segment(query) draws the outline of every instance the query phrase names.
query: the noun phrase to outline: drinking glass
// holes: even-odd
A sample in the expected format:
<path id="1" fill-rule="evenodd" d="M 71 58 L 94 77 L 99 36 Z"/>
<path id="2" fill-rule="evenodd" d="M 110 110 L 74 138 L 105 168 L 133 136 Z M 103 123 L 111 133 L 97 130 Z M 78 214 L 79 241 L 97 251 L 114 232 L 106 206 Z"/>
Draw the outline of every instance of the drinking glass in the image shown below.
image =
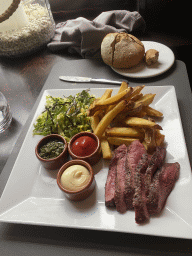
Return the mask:
<path id="1" fill-rule="evenodd" d="M 12 120 L 12 115 L 10 109 L 10 107 L 5 97 L 1 91 L 0 93 L 0 133 L 4 132 L 9 126 Z"/>

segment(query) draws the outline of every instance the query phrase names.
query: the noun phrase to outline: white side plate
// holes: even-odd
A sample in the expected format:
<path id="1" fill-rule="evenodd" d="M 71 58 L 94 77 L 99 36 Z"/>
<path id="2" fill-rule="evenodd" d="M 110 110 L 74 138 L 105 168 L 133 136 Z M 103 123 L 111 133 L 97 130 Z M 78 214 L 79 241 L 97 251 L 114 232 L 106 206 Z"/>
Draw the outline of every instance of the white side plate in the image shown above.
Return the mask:
<path id="1" fill-rule="evenodd" d="M 32 137 L 33 124 L 38 116 L 44 109 L 46 95 L 58 96 L 75 94 L 83 89 L 64 90 L 49 90 L 45 91 L 32 121 L 25 139 L 11 173 L 1 198 L 0 203 L 0 221 L 14 223 L 41 225 L 101 230 L 153 235 L 184 238 L 192 238 L 192 208 L 191 197 L 192 193 L 191 172 L 178 106 L 174 86 L 157 86 L 144 88 L 143 93 L 156 93 L 155 101 L 152 105 L 158 110 L 164 112 L 164 118 L 158 122 L 163 128 L 167 144 L 167 153 L 166 162 L 179 162 L 181 166 L 181 171 L 179 179 L 169 197 L 166 206 L 160 215 L 155 217 L 151 217 L 150 222 L 145 225 L 137 225 L 135 222 L 135 216 L 134 211 L 129 211 L 124 214 L 120 214 L 114 209 L 110 209 L 106 208 L 104 198 L 104 189 L 108 168 L 109 162 L 101 160 L 97 165 L 93 167 L 95 173 L 96 183 L 96 188 L 94 193 L 88 198 L 81 202 L 73 202 L 66 199 L 62 192 L 58 187 L 56 183 L 56 177 L 57 171 L 49 171 L 43 168 L 35 156 L 35 147 L 41 136 Z M 106 89 L 101 88 L 90 90 L 96 96 L 101 96 Z M 119 90 L 114 87 L 114 94 Z"/>
<path id="2" fill-rule="evenodd" d="M 148 66 L 143 62 L 132 68 L 128 69 L 119 69 L 111 67 L 115 72 L 126 77 L 139 78 L 144 78 L 153 77 L 161 74 L 165 72 L 169 69 L 170 69 L 173 64 L 175 60 L 175 58 L 174 54 L 170 48 L 160 43 L 149 41 L 142 41 L 142 44 L 143 42 L 145 48 L 145 52 L 150 49 L 154 49 L 158 51 L 159 51 L 159 57 L 158 62 L 150 66 Z"/>

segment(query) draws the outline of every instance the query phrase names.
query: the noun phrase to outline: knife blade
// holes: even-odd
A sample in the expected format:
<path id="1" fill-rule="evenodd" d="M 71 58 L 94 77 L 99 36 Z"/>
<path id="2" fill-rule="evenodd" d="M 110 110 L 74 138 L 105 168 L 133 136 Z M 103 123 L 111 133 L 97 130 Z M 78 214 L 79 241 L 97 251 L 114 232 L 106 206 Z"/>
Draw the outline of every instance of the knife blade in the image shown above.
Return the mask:
<path id="1" fill-rule="evenodd" d="M 105 79 L 98 79 L 86 77 L 72 76 L 59 76 L 59 79 L 65 81 L 72 82 L 87 83 L 92 83 L 90 82 L 96 83 L 100 83 L 115 84 L 122 85 L 120 84 L 124 81 L 117 81 Z"/>

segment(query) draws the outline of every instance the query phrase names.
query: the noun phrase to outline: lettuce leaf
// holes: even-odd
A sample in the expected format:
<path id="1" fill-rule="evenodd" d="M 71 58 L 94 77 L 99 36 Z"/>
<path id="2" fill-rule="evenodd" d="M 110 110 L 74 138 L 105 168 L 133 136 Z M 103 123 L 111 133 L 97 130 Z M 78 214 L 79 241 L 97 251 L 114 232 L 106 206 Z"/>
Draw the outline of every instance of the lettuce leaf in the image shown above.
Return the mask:
<path id="1" fill-rule="evenodd" d="M 87 116 L 87 111 L 91 103 L 94 101 L 95 97 L 90 95 L 87 90 L 83 90 L 81 93 L 77 93 L 75 96 L 69 95 L 71 96 L 60 98 L 62 97 L 53 97 L 49 95 L 46 98 L 45 110 L 38 116 L 34 125 L 33 135 L 44 135 L 44 136 L 55 133 L 55 134 L 59 134 L 66 138 L 68 142 L 72 136 L 82 131 L 91 131 L 90 117 Z"/>

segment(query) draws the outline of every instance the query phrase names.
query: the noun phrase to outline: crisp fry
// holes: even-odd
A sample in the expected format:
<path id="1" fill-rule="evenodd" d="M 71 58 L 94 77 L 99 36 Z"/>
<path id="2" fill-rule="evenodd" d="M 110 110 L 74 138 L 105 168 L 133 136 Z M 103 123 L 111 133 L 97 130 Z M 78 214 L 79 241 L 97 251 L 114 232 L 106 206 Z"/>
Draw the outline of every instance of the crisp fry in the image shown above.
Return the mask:
<path id="1" fill-rule="evenodd" d="M 104 159 L 111 159 L 112 157 L 112 153 L 109 143 L 106 138 L 103 137 L 101 140 L 101 147 L 103 158 Z"/>
<path id="2" fill-rule="evenodd" d="M 119 89 L 118 94 L 127 89 L 128 89 L 128 83 L 124 81 L 123 81 Z M 112 108 L 116 105 L 112 105 L 108 106 L 108 107 L 106 111 L 107 114 L 111 109 L 112 111 Z"/>
<path id="3" fill-rule="evenodd" d="M 128 127 L 111 127 L 113 128 L 108 128 L 105 133 L 107 135 L 105 136 L 119 137 L 117 136 L 124 137 L 129 137 L 138 138 L 142 138 L 143 134 L 139 129 Z"/>
<path id="4" fill-rule="evenodd" d="M 118 146 L 124 144 L 128 146 L 129 145 L 135 140 L 137 140 L 137 138 L 120 137 L 119 137 L 107 137 L 107 139 L 110 144 Z"/>
<path id="5" fill-rule="evenodd" d="M 111 97 L 111 95 L 113 91 L 113 89 L 106 89 L 104 93 L 101 98 L 100 98 L 98 102 L 101 101 L 102 101 L 110 97 Z"/>
<path id="6" fill-rule="evenodd" d="M 122 113 L 124 114 L 125 112 L 125 116 L 130 112 L 128 111 L 132 111 L 135 105 L 135 102 L 130 100 L 128 100 L 127 103 L 126 107 L 123 109 Z"/>
<path id="7" fill-rule="evenodd" d="M 110 97 L 105 100 L 100 100 L 98 101 L 89 108 L 89 113 L 88 113 L 91 117 L 97 110 L 102 109 L 106 109 L 109 105 L 113 105 L 116 104 L 122 100 L 127 98 L 131 93 L 133 89 L 134 88 L 130 87 L 129 88 L 123 91 L 122 92 Z"/>
<path id="8" fill-rule="evenodd" d="M 131 109 L 127 112 L 127 116 L 134 116 L 138 114 L 142 111 L 143 105 L 142 103 L 136 103 L 138 104 L 135 103 L 132 109 Z"/>
<path id="9" fill-rule="evenodd" d="M 100 119 L 99 121 L 99 117 L 97 114 L 96 116 L 92 116 L 90 120 L 91 124 L 91 127 L 93 131 L 94 132 L 96 128 L 99 123 Z"/>
<path id="10" fill-rule="evenodd" d="M 157 146 L 161 146 L 162 145 L 164 141 L 164 138 L 165 136 L 159 132 L 161 131 L 156 129 L 146 128 L 148 129 L 144 129 L 145 137 L 143 143 L 143 144 L 148 152 L 149 154 L 154 152 L 154 151 Z"/>
<path id="11" fill-rule="evenodd" d="M 136 95 L 140 94 L 141 90 L 146 86 L 144 84 L 143 86 L 139 86 L 133 87 L 133 92 L 132 90 L 131 98 L 135 97 Z"/>
<path id="12" fill-rule="evenodd" d="M 101 149 L 103 157 L 103 159 L 110 159 L 112 158 L 112 154 L 110 146 L 108 141 L 103 137 L 101 140 Z M 97 116 L 92 116 L 91 119 L 91 125 L 93 132 L 95 131 L 97 126 L 99 123 L 99 117 Z"/>
<path id="13" fill-rule="evenodd" d="M 161 134 L 159 130 L 156 130 L 156 139 L 155 137 L 156 141 L 156 144 L 157 146 L 161 146 L 162 145 L 164 141 L 165 135 Z"/>
<path id="14" fill-rule="evenodd" d="M 148 116 L 158 117 L 162 117 L 163 115 L 163 113 L 149 106 L 145 106 L 144 109 L 144 110 Z"/>
<path id="15" fill-rule="evenodd" d="M 117 115 L 126 107 L 127 102 L 124 100 L 121 101 L 110 111 L 103 117 L 96 128 L 95 132 L 94 132 L 100 139 L 103 134 L 105 130 L 111 122 L 116 116 Z"/>
<path id="16" fill-rule="evenodd" d="M 113 89 L 106 89 L 104 93 L 101 98 L 96 100 L 95 105 L 94 102 L 92 106 L 95 106 L 97 102 L 105 100 L 110 97 L 111 97 L 111 95 L 113 91 Z M 95 116 L 99 116 L 101 113 L 101 111 L 102 109 L 99 110 L 94 113 Z"/>
<path id="17" fill-rule="evenodd" d="M 153 121 L 142 118 L 134 117 L 128 117 L 125 121 L 126 125 L 135 127 L 148 128 L 152 128 L 162 130 L 162 127 L 154 122 Z"/>
<path id="18" fill-rule="evenodd" d="M 135 114 L 135 118 L 136 117 L 142 118 L 146 116 L 146 112 L 142 109 L 141 111 Z"/>
<path id="19" fill-rule="evenodd" d="M 131 98 L 132 101 L 136 101 L 140 100 L 143 96 L 143 94 L 141 93 L 138 94 L 132 97 Z"/>
<path id="20" fill-rule="evenodd" d="M 156 94 L 144 94 L 146 95 L 142 95 L 144 96 L 142 97 L 138 100 L 136 102 L 137 104 L 141 103 L 144 105 L 142 106 L 147 106 L 151 104 L 153 101 Z"/>
<path id="21" fill-rule="evenodd" d="M 109 98 L 105 100 L 97 102 L 97 105 L 108 105 L 115 104 L 122 100 L 122 99 L 126 99 L 130 94 L 131 96 L 131 93 L 133 89 L 134 88 L 130 87 L 129 88 L 113 96 L 112 96 Z"/>
<path id="22" fill-rule="evenodd" d="M 156 144 L 156 130 L 154 129 L 148 128 L 146 129 L 145 130 L 145 136 L 144 140 L 146 144 L 148 153 L 150 153 L 154 152 L 155 149 L 157 145 Z"/>
<path id="23" fill-rule="evenodd" d="M 128 101 L 126 107 L 121 111 L 122 112 L 118 114 L 114 120 L 114 122 L 112 122 L 116 125 L 114 126 L 118 126 L 126 119 L 128 114 L 130 110 L 132 110 L 135 104 L 133 101 Z"/>
<path id="24" fill-rule="evenodd" d="M 128 83 L 124 81 L 123 81 L 119 89 L 118 93 L 120 93 L 125 90 L 128 89 Z"/>

